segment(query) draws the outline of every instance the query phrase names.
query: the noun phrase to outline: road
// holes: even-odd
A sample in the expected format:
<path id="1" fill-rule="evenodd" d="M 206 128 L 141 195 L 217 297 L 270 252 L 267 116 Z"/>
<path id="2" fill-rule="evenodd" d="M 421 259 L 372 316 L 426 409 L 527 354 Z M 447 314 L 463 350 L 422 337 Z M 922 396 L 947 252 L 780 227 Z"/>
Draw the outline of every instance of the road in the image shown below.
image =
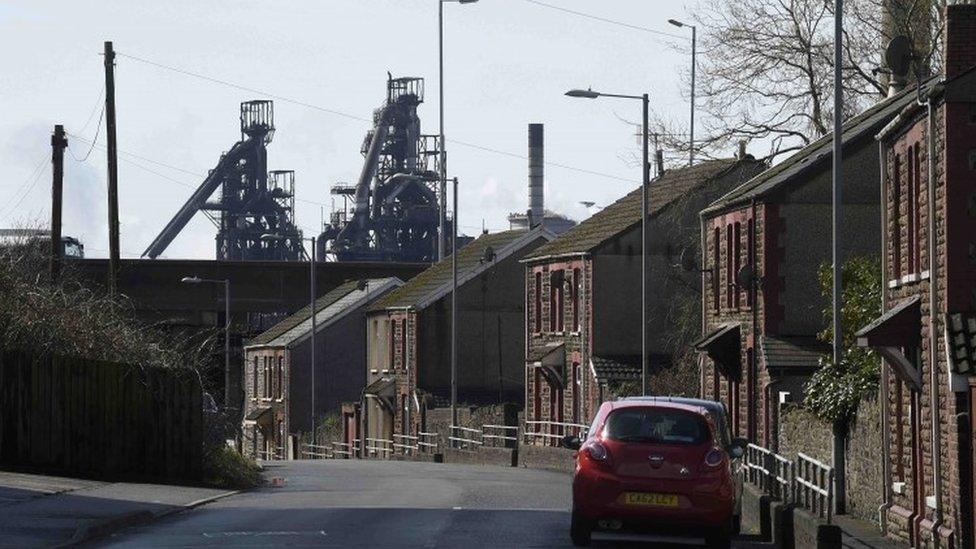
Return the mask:
<path id="1" fill-rule="evenodd" d="M 225 546 L 238 547 L 266 546 L 475 548 L 482 547 L 571 547 L 568 537 L 570 496 L 569 475 L 528 469 L 390 461 L 326 460 L 281 462 L 266 465 L 268 476 L 285 478 L 284 487 L 268 487 L 232 496 L 147 526 L 128 529 L 97 545 L 116 548 Z M 667 541 L 594 535 L 593 547 L 630 547 L 651 546 L 662 549 L 688 546 Z M 736 547 L 763 547 L 747 540 Z"/>

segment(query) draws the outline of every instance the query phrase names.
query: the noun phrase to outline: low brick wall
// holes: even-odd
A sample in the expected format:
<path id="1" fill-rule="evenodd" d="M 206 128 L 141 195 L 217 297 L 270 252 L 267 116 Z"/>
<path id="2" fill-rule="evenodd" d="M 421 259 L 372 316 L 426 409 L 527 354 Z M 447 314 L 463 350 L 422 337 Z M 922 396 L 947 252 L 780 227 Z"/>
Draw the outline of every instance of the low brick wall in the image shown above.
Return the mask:
<path id="1" fill-rule="evenodd" d="M 511 467 L 517 466 L 517 462 L 518 450 L 507 448 L 500 448 L 486 447 L 471 451 L 446 449 L 443 454 L 443 459 L 444 463 L 454 463 Z"/>
<path id="2" fill-rule="evenodd" d="M 847 464 L 847 513 L 855 518 L 875 522 L 877 518 L 877 509 L 881 506 L 883 495 L 882 465 L 879 457 L 883 444 L 881 429 L 881 407 L 876 399 L 864 399 L 859 405 L 858 412 L 850 425 L 846 444 Z M 798 451 L 827 463 L 831 463 L 833 439 L 831 426 L 802 409 L 792 409 L 782 415 L 780 429 L 779 454 L 794 460 Z"/>
<path id="3" fill-rule="evenodd" d="M 793 513 L 793 523 L 794 547 L 798 548 L 823 549 L 842 549 L 842 537 L 840 528 L 835 525 L 827 525 L 816 516 L 800 508 L 794 508 Z"/>
<path id="4" fill-rule="evenodd" d="M 565 448 L 525 445 L 521 445 L 518 451 L 518 466 L 528 468 L 541 469 L 572 473 L 575 468 L 575 463 L 574 452 Z"/>

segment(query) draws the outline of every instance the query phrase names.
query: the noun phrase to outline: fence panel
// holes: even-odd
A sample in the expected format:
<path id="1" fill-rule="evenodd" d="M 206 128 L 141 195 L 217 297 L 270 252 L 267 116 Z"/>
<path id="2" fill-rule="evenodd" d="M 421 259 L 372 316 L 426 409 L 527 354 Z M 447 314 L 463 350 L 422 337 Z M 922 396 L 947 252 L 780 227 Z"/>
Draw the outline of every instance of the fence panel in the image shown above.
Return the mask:
<path id="1" fill-rule="evenodd" d="M 825 519 L 827 523 L 831 524 L 834 499 L 834 472 L 833 468 L 803 453 L 798 453 L 796 469 L 796 503 L 810 511 Z"/>
<path id="2" fill-rule="evenodd" d="M 144 369 L 131 365 L 66 357 L 37 357 L 24 353 L 7 351 L 0 353 L 0 462 L 45 470 L 97 476 L 196 480 L 201 474 L 203 443 L 202 390 L 196 373 L 183 369 Z"/>

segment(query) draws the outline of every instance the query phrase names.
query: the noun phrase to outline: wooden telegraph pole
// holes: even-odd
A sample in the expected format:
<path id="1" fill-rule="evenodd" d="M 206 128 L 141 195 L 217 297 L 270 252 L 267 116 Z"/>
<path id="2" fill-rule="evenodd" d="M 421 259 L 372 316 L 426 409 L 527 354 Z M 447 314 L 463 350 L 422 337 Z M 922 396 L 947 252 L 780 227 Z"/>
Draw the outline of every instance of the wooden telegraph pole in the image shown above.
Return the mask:
<path id="1" fill-rule="evenodd" d="M 64 150 L 67 144 L 63 125 L 55 125 L 54 132 L 51 138 L 52 154 L 52 200 L 50 234 L 51 252 L 50 271 L 51 281 L 56 282 L 59 277 L 61 268 L 62 250 L 61 242 L 62 236 L 62 207 L 63 185 L 63 170 Z"/>
<path id="2" fill-rule="evenodd" d="M 114 64 L 115 54 L 112 41 L 105 41 L 104 46 L 106 131 L 107 135 L 108 200 L 109 248 L 110 255 L 109 260 L 108 287 L 110 295 L 115 295 L 119 265 L 119 226 L 118 203 L 118 184 L 115 99 Z"/>

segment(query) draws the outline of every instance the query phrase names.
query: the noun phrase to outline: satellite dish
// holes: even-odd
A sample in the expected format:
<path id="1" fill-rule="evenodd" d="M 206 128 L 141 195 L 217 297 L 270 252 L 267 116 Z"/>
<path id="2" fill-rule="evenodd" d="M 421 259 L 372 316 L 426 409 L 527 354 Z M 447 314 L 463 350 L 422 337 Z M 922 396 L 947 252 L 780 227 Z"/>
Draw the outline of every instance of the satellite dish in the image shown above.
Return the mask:
<path id="1" fill-rule="evenodd" d="M 752 264 L 746 265 L 739 269 L 736 275 L 736 282 L 738 286 L 746 288 L 751 288 L 756 279 L 756 274 Z"/>
<path id="2" fill-rule="evenodd" d="M 904 35 L 899 35 L 891 39 L 885 51 L 884 58 L 887 66 L 895 76 L 902 77 L 907 76 L 911 68 L 911 63 L 914 57 L 911 39 Z"/>

